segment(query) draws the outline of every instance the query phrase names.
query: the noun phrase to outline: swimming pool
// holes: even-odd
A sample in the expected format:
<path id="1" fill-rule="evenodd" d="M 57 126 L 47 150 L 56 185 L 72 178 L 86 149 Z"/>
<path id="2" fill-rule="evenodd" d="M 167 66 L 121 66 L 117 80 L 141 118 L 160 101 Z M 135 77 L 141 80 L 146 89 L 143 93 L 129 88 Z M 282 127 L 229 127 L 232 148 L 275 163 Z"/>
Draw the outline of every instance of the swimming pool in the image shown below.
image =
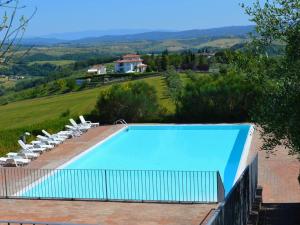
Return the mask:
<path id="1" fill-rule="evenodd" d="M 225 187 L 225 193 L 228 193 L 245 166 L 245 160 L 251 139 L 252 125 L 133 125 L 121 130 L 75 158 L 57 170 L 50 172 L 22 192 L 22 197 L 63 198 L 106 199 L 114 200 L 177 201 L 217 202 L 218 171 Z"/>

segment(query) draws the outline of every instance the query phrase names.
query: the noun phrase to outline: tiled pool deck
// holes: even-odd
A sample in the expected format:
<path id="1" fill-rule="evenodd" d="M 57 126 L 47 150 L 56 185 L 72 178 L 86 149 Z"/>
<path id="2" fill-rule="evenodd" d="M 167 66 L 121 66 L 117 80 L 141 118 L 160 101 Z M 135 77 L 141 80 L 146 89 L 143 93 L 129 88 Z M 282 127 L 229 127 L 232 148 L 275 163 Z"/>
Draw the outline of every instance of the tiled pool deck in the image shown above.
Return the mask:
<path id="1" fill-rule="evenodd" d="M 45 222 L 81 223 L 86 224 L 110 224 L 114 225 L 121 224 L 139 225 L 144 224 L 148 225 L 161 224 L 165 225 L 170 224 L 194 225 L 199 224 L 212 209 L 217 207 L 217 205 L 178 204 L 132 203 L 89 202 L 73 201 L 20 200 L 2 199 L 0 202 L 0 220 L 21 220 Z M 270 203 L 277 202 L 300 202 L 300 187 L 297 181 L 300 164 L 296 158 L 287 154 L 285 148 L 280 148 L 276 155 L 266 160 L 264 152 L 259 151 L 259 182 L 263 187 L 263 200 Z M 69 140 L 55 149 L 43 155 L 37 160 L 31 163 L 28 168 L 56 168 L 66 162 L 86 149 L 94 145 L 121 128 L 121 126 L 102 126 L 91 130 L 77 139 Z M 251 153 L 249 158 L 256 153 L 262 143 L 258 133 L 255 131 L 251 148 Z"/>

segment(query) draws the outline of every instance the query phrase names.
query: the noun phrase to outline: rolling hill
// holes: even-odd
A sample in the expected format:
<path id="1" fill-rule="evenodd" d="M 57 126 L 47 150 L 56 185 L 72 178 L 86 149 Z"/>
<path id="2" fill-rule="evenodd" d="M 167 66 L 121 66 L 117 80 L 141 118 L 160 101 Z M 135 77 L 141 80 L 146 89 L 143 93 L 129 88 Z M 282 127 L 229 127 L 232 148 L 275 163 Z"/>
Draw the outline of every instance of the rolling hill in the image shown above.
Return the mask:
<path id="1" fill-rule="evenodd" d="M 113 35 L 95 36 L 88 37 L 75 40 L 64 40 L 58 38 L 65 37 L 62 35 L 52 35 L 48 37 L 27 38 L 22 41 L 24 45 L 56 45 L 61 44 L 76 45 L 80 44 L 91 45 L 105 43 L 118 43 L 127 42 L 150 41 L 155 41 L 178 40 L 183 40 L 205 38 L 203 39 L 212 38 L 235 37 L 246 37 L 248 33 L 254 31 L 254 26 L 232 26 L 230 27 L 226 27 L 207 29 L 199 30 L 199 29 L 180 31 L 154 31 L 139 33 L 132 33 L 120 35 L 115 35 L 113 32 Z M 86 33 L 86 35 L 92 34 L 96 35 L 98 33 Z M 76 37 L 84 37 L 82 35 Z M 71 34 L 75 37 L 77 35 Z"/>
<path id="2" fill-rule="evenodd" d="M 217 28 L 201 30 L 189 30 L 177 32 L 159 31 L 147 32 L 138 34 L 124 35 L 120 35 L 116 36 L 114 35 L 110 35 L 94 38 L 90 38 L 82 39 L 72 42 L 81 44 L 86 43 L 112 42 L 140 41 L 146 40 L 151 41 L 177 40 L 187 39 L 202 38 L 206 38 L 229 37 L 241 37 L 239 36 L 245 37 L 246 35 L 254 30 L 254 26 L 232 26 L 234 27 L 229 27 Z"/>

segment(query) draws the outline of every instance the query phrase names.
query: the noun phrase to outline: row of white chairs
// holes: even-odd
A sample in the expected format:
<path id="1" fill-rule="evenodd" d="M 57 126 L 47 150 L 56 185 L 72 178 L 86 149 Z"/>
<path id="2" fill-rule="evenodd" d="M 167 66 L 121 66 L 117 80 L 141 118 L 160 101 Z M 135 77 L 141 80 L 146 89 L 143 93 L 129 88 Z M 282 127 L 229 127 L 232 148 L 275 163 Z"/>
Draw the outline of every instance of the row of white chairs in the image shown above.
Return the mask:
<path id="1" fill-rule="evenodd" d="M 14 166 L 18 167 L 20 166 L 24 166 L 28 164 L 33 160 L 38 158 L 41 154 L 54 148 L 58 145 L 62 143 L 67 139 L 77 137 L 88 131 L 91 127 L 92 128 L 99 126 L 99 123 L 93 123 L 90 121 L 86 121 L 84 117 L 80 115 L 80 123 L 76 123 L 75 119 L 70 119 L 70 125 L 66 125 L 67 130 L 59 132 L 55 134 L 49 134 L 46 130 L 42 130 L 43 135 L 37 135 L 37 140 L 33 141 L 29 144 L 24 143 L 22 140 L 18 140 L 18 143 L 22 149 L 18 152 L 11 152 L 7 154 L 7 157 L 0 157 L 0 166 Z"/>

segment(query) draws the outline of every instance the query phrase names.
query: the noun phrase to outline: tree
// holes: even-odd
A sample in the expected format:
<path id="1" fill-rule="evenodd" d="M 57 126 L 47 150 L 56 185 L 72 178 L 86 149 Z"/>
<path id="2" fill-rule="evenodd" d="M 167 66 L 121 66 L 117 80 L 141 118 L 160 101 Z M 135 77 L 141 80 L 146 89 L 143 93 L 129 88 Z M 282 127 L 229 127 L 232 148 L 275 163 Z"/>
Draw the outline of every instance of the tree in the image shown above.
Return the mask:
<path id="1" fill-rule="evenodd" d="M 118 84 L 114 85 L 110 88 L 101 92 L 97 102 L 96 107 L 93 113 L 93 117 L 95 117 L 103 123 L 112 123 L 117 120 L 122 118 L 129 122 L 144 122 L 151 121 L 158 118 L 161 112 L 161 109 L 158 103 L 157 95 L 155 89 L 151 86 L 144 82 L 136 82 L 122 85 Z"/>
<path id="2" fill-rule="evenodd" d="M 5 93 L 5 91 L 4 87 L 0 86 L 0 96 L 3 96 Z"/>
<path id="3" fill-rule="evenodd" d="M 166 51 L 162 52 L 161 65 L 161 69 L 164 71 L 166 71 L 168 67 L 169 63 L 169 55 L 168 50 L 164 50 Z"/>
<path id="4" fill-rule="evenodd" d="M 257 45 L 263 50 L 275 41 L 281 41 L 286 43 L 286 56 L 291 60 L 296 60 L 300 59 L 300 0 L 271 0 L 262 5 L 259 0 L 251 6 L 246 6 L 242 4 L 242 6 L 247 14 L 251 17 L 251 21 L 256 24 L 256 33 L 258 34 L 255 39 Z"/>
<path id="5" fill-rule="evenodd" d="M 170 96 L 175 103 L 176 105 L 182 92 L 183 86 L 180 76 L 173 67 L 170 67 L 164 74 L 168 88 L 168 89 Z"/>
<path id="6" fill-rule="evenodd" d="M 300 56 L 300 0 L 274 0 L 268 1 L 262 6 L 258 1 L 252 6 L 243 6 L 246 12 L 256 24 L 256 36 L 254 36 L 252 44 L 255 56 L 250 60 L 243 60 L 248 62 L 241 67 L 243 71 L 247 73 L 249 77 L 265 85 L 265 90 L 263 96 L 258 101 L 253 114 L 253 119 L 262 127 L 265 141 L 264 149 L 271 150 L 278 144 L 282 144 L 288 147 L 294 152 L 300 153 Z M 265 49 L 276 41 L 285 44 L 285 53 L 283 57 L 278 57 L 275 59 L 270 58 L 264 54 Z"/>
<path id="7" fill-rule="evenodd" d="M 245 76 L 234 71 L 231 71 L 226 74 L 213 76 L 205 74 L 199 75 L 193 79 L 193 82 L 187 84 L 184 89 L 183 93 L 180 97 L 176 109 L 177 116 L 180 121 L 193 123 L 224 122 L 242 122 L 247 121 L 250 117 L 249 113 L 254 104 L 255 99 L 259 98 L 260 93 L 258 89 L 248 82 Z"/>
<path id="8" fill-rule="evenodd" d="M 19 0 L 0 0 L 0 8 L 1 12 L 0 27 L 0 64 L 7 63 L 15 57 L 16 57 L 16 53 L 20 50 L 21 45 L 20 45 L 25 32 L 27 26 L 29 22 L 33 17 L 36 11 L 36 8 L 29 18 L 27 18 L 23 15 L 19 16 L 19 11 L 25 8 L 25 6 L 21 5 Z M 21 57 L 25 55 L 27 51 L 21 55 Z"/>

